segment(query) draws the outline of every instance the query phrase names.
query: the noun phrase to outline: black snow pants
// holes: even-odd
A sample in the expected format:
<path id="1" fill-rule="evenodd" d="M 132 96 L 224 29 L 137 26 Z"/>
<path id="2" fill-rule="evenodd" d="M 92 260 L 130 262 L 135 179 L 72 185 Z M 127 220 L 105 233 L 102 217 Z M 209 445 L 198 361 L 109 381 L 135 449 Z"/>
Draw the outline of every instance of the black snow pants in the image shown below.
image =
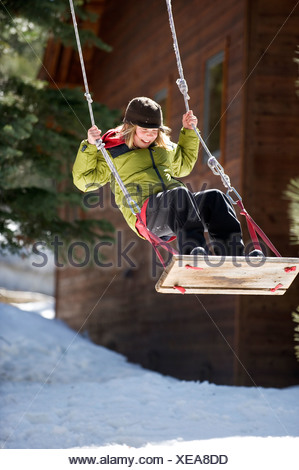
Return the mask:
<path id="1" fill-rule="evenodd" d="M 150 231 L 162 239 L 166 240 L 175 235 L 177 238 L 179 253 L 184 254 L 190 254 L 193 248 L 201 246 L 206 249 L 207 253 L 213 253 L 216 255 L 227 255 L 234 256 L 243 255 L 244 251 L 244 245 L 242 239 L 241 227 L 231 203 L 225 194 L 218 190 L 214 189 L 193 193 L 185 187 L 178 187 L 152 195 L 149 199 L 146 210 L 146 224 Z M 205 229 L 209 235 L 209 240 L 207 241 L 204 235 Z"/>

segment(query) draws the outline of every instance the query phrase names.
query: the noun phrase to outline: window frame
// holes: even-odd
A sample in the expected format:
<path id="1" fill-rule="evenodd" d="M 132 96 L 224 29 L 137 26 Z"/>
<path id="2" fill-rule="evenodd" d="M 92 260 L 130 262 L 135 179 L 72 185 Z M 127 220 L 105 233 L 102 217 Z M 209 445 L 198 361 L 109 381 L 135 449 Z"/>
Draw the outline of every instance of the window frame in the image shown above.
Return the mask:
<path id="1" fill-rule="evenodd" d="M 201 74 L 202 78 L 201 83 L 203 84 L 201 88 L 201 126 L 203 139 L 206 144 L 207 130 L 206 125 L 207 119 L 206 114 L 208 96 L 206 90 L 206 66 L 209 61 L 221 56 L 223 58 L 222 63 L 223 63 L 222 80 L 223 85 L 222 89 L 220 121 L 220 148 L 216 155 L 211 152 L 213 156 L 215 156 L 222 166 L 225 164 L 226 134 L 226 113 L 227 99 L 228 67 L 229 45 L 229 36 L 223 40 L 219 41 L 209 48 L 204 51 L 201 58 Z M 204 166 L 207 162 L 207 154 L 202 147 L 201 152 L 201 161 Z"/>
<path id="2" fill-rule="evenodd" d="M 221 126 L 221 121 L 223 109 L 224 77 L 224 61 L 225 55 L 223 50 L 207 59 L 205 65 L 204 96 L 204 104 L 203 127 L 203 137 L 207 145 L 213 156 L 219 160 L 221 156 L 221 135 L 222 131 Z M 210 128 L 211 106 L 211 97 L 212 89 L 211 84 L 211 71 L 214 67 L 222 65 L 221 78 L 221 85 L 220 108 L 220 114 L 219 118 L 220 122 L 219 137 L 219 147 L 215 150 L 212 151 L 209 147 L 209 139 L 216 126 L 219 124 L 219 120 L 212 129 Z M 207 161 L 208 157 L 204 150 L 204 161 Z"/>

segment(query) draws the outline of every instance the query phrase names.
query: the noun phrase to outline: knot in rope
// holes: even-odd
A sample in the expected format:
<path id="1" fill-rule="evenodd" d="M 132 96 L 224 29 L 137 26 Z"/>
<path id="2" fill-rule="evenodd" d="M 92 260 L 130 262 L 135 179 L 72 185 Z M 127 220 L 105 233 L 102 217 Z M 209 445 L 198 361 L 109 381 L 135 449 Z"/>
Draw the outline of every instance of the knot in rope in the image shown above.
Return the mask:
<path id="1" fill-rule="evenodd" d="M 93 101 L 89 92 L 85 92 L 87 93 L 84 93 L 84 95 L 86 98 L 87 102 L 91 104 L 92 102 L 93 104 Z"/>
<path id="2" fill-rule="evenodd" d="M 228 191 L 232 191 L 235 189 L 231 187 L 230 179 L 229 176 L 225 173 L 223 168 L 214 156 L 211 156 L 208 160 L 208 165 L 212 171 L 215 175 L 219 175 L 221 178 L 224 186 L 230 190 Z"/>
<path id="3" fill-rule="evenodd" d="M 184 78 L 180 78 L 176 80 L 177 85 L 181 93 L 189 100 L 190 98 L 188 94 L 188 86 L 186 80 Z"/>
<path id="4" fill-rule="evenodd" d="M 103 152 L 104 149 L 105 151 L 105 143 L 101 140 L 103 139 L 100 139 L 96 140 L 96 145 L 97 149 Z"/>

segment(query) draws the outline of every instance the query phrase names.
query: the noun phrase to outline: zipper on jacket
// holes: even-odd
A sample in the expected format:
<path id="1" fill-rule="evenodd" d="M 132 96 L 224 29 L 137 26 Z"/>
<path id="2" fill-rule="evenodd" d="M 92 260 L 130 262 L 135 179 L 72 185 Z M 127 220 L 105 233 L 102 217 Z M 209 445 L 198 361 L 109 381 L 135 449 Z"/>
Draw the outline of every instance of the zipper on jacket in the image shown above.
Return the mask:
<path id="1" fill-rule="evenodd" d="M 163 191 L 167 190 L 166 189 L 166 186 L 158 169 L 155 163 L 154 157 L 153 154 L 153 150 L 149 147 L 148 149 L 150 153 L 151 158 L 153 166 L 154 169 L 162 185 Z"/>

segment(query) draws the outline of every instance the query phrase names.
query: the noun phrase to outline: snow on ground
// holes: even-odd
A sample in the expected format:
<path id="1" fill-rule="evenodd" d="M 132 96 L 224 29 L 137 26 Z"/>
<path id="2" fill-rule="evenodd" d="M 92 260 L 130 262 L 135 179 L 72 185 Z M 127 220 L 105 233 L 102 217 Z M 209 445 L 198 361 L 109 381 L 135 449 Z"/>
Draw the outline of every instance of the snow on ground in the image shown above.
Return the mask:
<path id="1" fill-rule="evenodd" d="M 298 469 L 295 452 L 299 447 L 299 387 L 280 389 L 223 386 L 207 383 L 181 381 L 152 372 L 127 362 L 123 356 L 96 345 L 70 329 L 60 321 L 51 319 L 49 303 L 36 305 L 25 304 L 18 307 L 0 303 L 0 423 L 0 448 L 5 449 L 73 449 L 71 455 L 87 455 L 84 451 L 101 450 L 101 455 L 126 455 L 130 452 L 146 452 L 153 456 L 165 451 L 170 455 L 168 464 L 177 469 L 176 454 L 198 454 L 199 450 L 216 454 L 230 454 L 225 468 L 252 468 L 252 461 L 255 469 L 275 468 Z M 243 461 L 235 467 L 237 455 Z M 254 450 L 260 452 L 258 462 Z"/>
<path id="2" fill-rule="evenodd" d="M 29 291 L 41 293 L 48 295 L 54 295 L 55 289 L 55 274 L 54 255 L 49 250 L 43 249 L 37 254 L 32 253 L 29 255 L 24 256 L 7 252 L 4 254 L 0 253 L 0 272 L 1 274 L 0 283 L 1 288 L 11 289 L 9 290 Z M 0 242 L 1 240 L 1 233 L 0 235 Z"/>

